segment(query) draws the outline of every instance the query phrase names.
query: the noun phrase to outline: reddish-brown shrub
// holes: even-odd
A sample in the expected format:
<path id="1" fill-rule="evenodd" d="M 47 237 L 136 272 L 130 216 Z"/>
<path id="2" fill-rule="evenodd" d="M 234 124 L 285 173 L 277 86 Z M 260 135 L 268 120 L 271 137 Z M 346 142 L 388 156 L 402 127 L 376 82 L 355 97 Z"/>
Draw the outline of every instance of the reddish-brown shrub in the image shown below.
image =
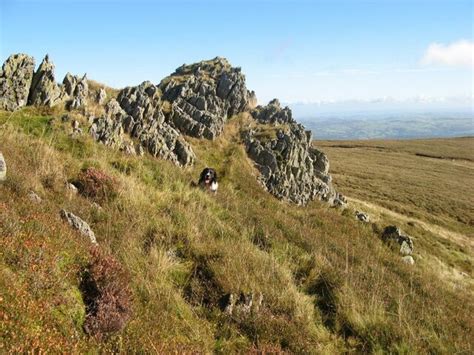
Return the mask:
<path id="1" fill-rule="evenodd" d="M 102 171 L 92 167 L 90 167 L 80 172 L 76 181 L 76 184 L 81 194 L 99 203 L 101 203 L 113 200 L 117 195 L 117 183 L 115 179 Z"/>
<path id="2" fill-rule="evenodd" d="M 105 335 L 121 330 L 126 324 L 131 314 L 131 291 L 129 285 L 130 278 L 128 273 L 118 261 L 113 256 L 104 254 L 98 247 L 93 247 L 90 252 L 91 256 L 91 260 L 85 272 L 83 273 L 81 283 L 81 289 L 86 307 L 86 319 L 84 325 L 84 329 L 87 333 L 100 339 Z"/>

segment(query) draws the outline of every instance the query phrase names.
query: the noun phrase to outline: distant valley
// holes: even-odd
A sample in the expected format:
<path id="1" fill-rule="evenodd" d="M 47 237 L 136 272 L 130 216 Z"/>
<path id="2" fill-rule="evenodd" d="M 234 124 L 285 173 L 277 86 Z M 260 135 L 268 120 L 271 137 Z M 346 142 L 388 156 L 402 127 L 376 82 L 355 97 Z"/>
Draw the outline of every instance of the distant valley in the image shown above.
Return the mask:
<path id="1" fill-rule="evenodd" d="M 411 113 L 407 112 L 399 113 L 363 113 L 339 114 L 334 113 L 300 117 L 295 115 L 299 121 L 308 129 L 312 130 L 314 139 L 332 140 L 387 139 L 431 138 L 473 136 L 474 132 L 473 116 L 472 112 L 421 113 Z"/>

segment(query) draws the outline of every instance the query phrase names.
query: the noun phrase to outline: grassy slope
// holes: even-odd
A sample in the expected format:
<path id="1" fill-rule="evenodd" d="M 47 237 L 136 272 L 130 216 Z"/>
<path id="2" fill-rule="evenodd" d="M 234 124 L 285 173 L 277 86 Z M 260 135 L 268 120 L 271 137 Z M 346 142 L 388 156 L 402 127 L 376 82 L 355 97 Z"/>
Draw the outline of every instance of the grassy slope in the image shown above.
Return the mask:
<path id="1" fill-rule="evenodd" d="M 357 223 L 350 211 L 342 213 L 316 201 L 305 208 L 282 203 L 266 193 L 256 181 L 256 174 L 238 139 L 239 128 L 245 117 L 235 118 L 228 124 L 222 137 L 213 142 L 190 139 L 199 160 L 194 168 L 182 169 L 151 157 L 129 157 L 95 143 L 85 135 L 79 138 L 68 137 L 69 127 L 59 121 L 60 111 L 26 109 L 13 114 L 0 113 L 0 149 L 8 161 L 8 180 L 0 186 L 0 328 L 3 350 L 46 349 L 81 351 L 110 350 L 158 352 L 170 350 L 239 351 L 257 348 L 271 350 L 283 349 L 294 352 L 386 351 L 399 352 L 437 352 L 472 351 L 473 326 L 471 314 L 474 310 L 471 290 L 454 289 L 426 266 L 409 267 L 401 263 L 398 256 L 383 245 L 370 226 Z M 81 272 L 88 260 L 88 242 L 59 219 L 60 207 L 72 211 L 90 223 L 102 248 L 114 254 L 131 273 L 134 301 L 133 318 L 122 332 L 101 343 L 83 335 L 84 308 L 78 286 Z M 94 165 L 116 177 L 119 183 L 119 198 L 99 209 L 82 196 L 68 194 L 63 182 L 75 178 L 81 168 Z M 214 303 L 217 297 L 230 292 L 263 292 L 263 307 L 257 314 L 225 316 Z M 205 165 L 215 166 L 221 178 L 218 196 L 211 196 L 189 185 Z M 44 198 L 42 204 L 33 204 L 26 196 L 31 188 Z"/>
<path id="2" fill-rule="evenodd" d="M 315 143 L 327 153 L 331 162 L 331 171 L 338 189 L 352 198 L 353 203 L 377 219 L 397 223 L 405 230 L 417 238 L 416 244 L 428 267 L 438 270 L 443 277 L 453 282 L 453 286 L 466 285 L 473 286 L 474 249 L 474 212 L 473 208 L 474 192 L 474 138 L 467 138 L 384 141 L 319 141 Z"/>

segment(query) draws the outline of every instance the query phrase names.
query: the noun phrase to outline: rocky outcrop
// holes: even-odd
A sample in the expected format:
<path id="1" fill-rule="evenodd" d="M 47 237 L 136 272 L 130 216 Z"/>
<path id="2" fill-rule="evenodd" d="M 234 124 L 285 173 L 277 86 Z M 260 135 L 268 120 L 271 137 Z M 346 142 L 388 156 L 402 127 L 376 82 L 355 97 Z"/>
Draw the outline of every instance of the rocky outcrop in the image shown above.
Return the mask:
<path id="1" fill-rule="evenodd" d="M 34 73 L 28 100 L 28 105 L 37 105 L 52 106 L 61 100 L 61 91 L 55 80 L 54 71 L 54 64 L 49 60 L 49 56 L 47 54 L 36 72 Z"/>
<path id="2" fill-rule="evenodd" d="M 6 162 L 2 153 L 0 151 L 0 181 L 2 181 L 6 180 L 6 176 L 7 170 Z"/>
<path id="3" fill-rule="evenodd" d="M 97 241 L 94 233 L 88 224 L 83 220 L 79 217 L 72 213 L 65 210 L 61 210 L 60 213 L 61 218 L 62 218 L 70 224 L 73 228 L 77 230 L 83 235 L 87 237 L 88 237 L 92 244 L 97 244 Z"/>
<path id="4" fill-rule="evenodd" d="M 293 119 L 291 109 L 287 107 L 282 108 L 279 100 L 275 98 L 269 102 L 267 106 L 259 106 L 251 111 L 252 117 L 260 123 L 267 124 L 294 124 L 297 122 Z"/>
<path id="5" fill-rule="evenodd" d="M 129 154 L 133 154 L 133 146 L 124 140 L 125 134 L 138 141 L 138 145 L 135 149 L 136 154 L 142 154 L 142 147 L 154 156 L 169 160 L 180 166 L 185 166 L 193 164 L 195 160 L 195 155 L 191 147 L 178 132 L 165 121 L 165 117 L 161 108 L 161 102 L 158 88 L 149 82 L 144 82 L 138 86 L 126 88 L 119 93 L 118 101 L 113 99 L 106 105 L 105 116 L 94 119 L 90 132 L 95 139 L 109 146 L 117 147 Z"/>
<path id="6" fill-rule="evenodd" d="M 89 91 L 88 83 L 86 73 L 82 78 L 78 76 L 74 76 L 69 73 L 67 73 L 63 80 L 63 84 L 62 87 L 64 96 L 69 100 L 66 103 L 66 108 L 70 110 L 78 109 L 86 105 L 86 101 Z"/>
<path id="7" fill-rule="evenodd" d="M 305 130 L 303 126 L 294 121 L 289 108 L 281 108 L 278 100 L 274 100 L 266 107 L 258 107 L 251 111 L 252 116 L 259 124 L 243 132 L 243 138 L 248 155 L 254 162 L 261 174 L 261 179 L 267 190 L 277 197 L 286 200 L 299 204 L 305 204 L 314 199 L 318 199 L 333 203 L 338 196 L 331 183 L 331 177 L 329 173 L 329 162 L 325 154 L 313 147 L 311 141 L 311 132 Z"/>
<path id="8" fill-rule="evenodd" d="M 13 54 L 4 63 L 0 72 L 0 109 L 3 110 L 13 111 L 26 105 L 27 103 L 34 72 L 35 64 L 33 57 L 23 54 Z"/>
<path id="9" fill-rule="evenodd" d="M 412 238 L 410 236 L 406 235 L 397 227 L 392 225 L 393 226 L 387 226 L 384 230 L 381 237 L 383 241 L 389 244 L 393 244 L 397 245 L 397 249 L 399 248 L 400 254 L 405 255 L 412 255 L 414 247 Z"/>
<path id="10" fill-rule="evenodd" d="M 245 77 L 239 68 L 233 68 L 225 58 L 216 57 L 215 59 L 179 67 L 173 74 L 161 81 L 159 88 L 163 94 L 163 99 L 171 103 L 171 112 L 169 116 L 169 123 L 179 131 L 187 135 L 200 138 L 214 139 L 222 132 L 224 124 L 228 118 L 247 109 L 250 105 L 254 105 L 256 101 L 255 94 L 248 91 L 245 84 Z"/>

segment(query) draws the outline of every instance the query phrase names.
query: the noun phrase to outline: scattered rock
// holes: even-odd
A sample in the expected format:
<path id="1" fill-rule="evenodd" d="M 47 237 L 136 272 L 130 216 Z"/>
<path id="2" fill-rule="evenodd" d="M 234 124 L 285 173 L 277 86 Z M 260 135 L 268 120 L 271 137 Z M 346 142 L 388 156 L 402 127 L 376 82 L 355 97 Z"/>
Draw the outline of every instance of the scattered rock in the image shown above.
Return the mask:
<path id="1" fill-rule="evenodd" d="M 368 214 L 364 212 L 359 211 L 355 211 L 355 215 L 357 220 L 362 221 L 360 222 L 368 223 L 370 222 L 370 218 Z"/>
<path id="2" fill-rule="evenodd" d="M 311 131 L 306 131 L 302 125 L 295 122 L 292 117 L 291 110 L 286 107 L 282 109 L 277 99 L 270 101 L 269 106 L 263 107 L 259 106 L 250 113 L 258 123 L 266 125 L 257 125 L 255 129 L 250 129 L 243 132 L 242 137 L 245 144 L 247 153 L 254 162 L 261 174 L 260 179 L 268 191 L 279 198 L 303 205 L 316 198 L 332 204 L 338 195 L 332 186 L 329 172 L 329 162 L 325 154 L 312 146 Z"/>
<path id="3" fill-rule="evenodd" d="M 40 203 L 42 202 L 42 198 L 39 196 L 33 191 L 29 191 L 28 196 L 28 197 L 31 201 L 36 203 Z"/>
<path id="4" fill-rule="evenodd" d="M 233 68 L 225 58 L 216 57 L 212 60 L 204 61 L 190 65 L 183 65 L 168 77 L 162 80 L 159 86 L 165 100 L 172 104 L 169 122 L 174 128 L 184 134 L 199 138 L 213 139 L 220 135 L 228 118 L 247 109 L 249 105 L 249 96 L 252 100 L 251 105 L 256 96 L 248 92 L 245 83 L 245 77 L 241 72 L 240 68 Z"/>
<path id="5" fill-rule="evenodd" d="M 49 56 L 46 55 L 35 74 L 34 72 L 29 95 L 28 104 L 33 105 L 42 105 L 51 107 L 59 101 L 61 97 L 61 91 L 55 79 L 54 72 L 54 64 L 49 60 Z"/>
<path id="6" fill-rule="evenodd" d="M 382 234 L 382 240 L 388 243 L 397 243 L 399 248 L 399 252 L 403 255 L 411 255 L 414 249 L 413 244 L 412 238 L 410 236 L 403 234 L 401 230 L 397 227 L 392 225 L 393 226 L 387 226 L 384 230 Z"/>
<path id="7" fill-rule="evenodd" d="M 415 262 L 414 258 L 410 255 L 406 255 L 401 258 L 403 262 L 410 265 L 414 265 L 415 263 Z"/>
<path id="8" fill-rule="evenodd" d="M 107 96 L 106 92 L 104 88 L 100 88 L 98 92 L 97 91 L 96 102 L 98 105 L 102 105 L 104 104 L 107 97 Z"/>
<path id="9" fill-rule="evenodd" d="M 81 135 L 82 133 L 82 128 L 81 130 L 79 121 L 75 120 L 73 120 L 72 123 L 72 130 L 73 128 L 72 134 L 75 135 Z"/>
<path id="10" fill-rule="evenodd" d="M 81 234 L 89 238 L 92 244 L 97 244 L 96 238 L 94 233 L 88 224 L 83 220 L 79 217 L 70 212 L 64 211 L 66 210 L 61 210 L 60 213 L 61 217 L 69 223 L 73 228 L 78 230 Z"/>
<path id="11" fill-rule="evenodd" d="M 345 196 L 340 193 L 336 192 L 336 195 L 334 199 L 333 204 L 335 207 L 339 207 L 344 208 L 347 206 L 347 200 Z"/>
<path id="12" fill-rule="evenodd" d="M 6 162 L 2 153 L 1 151 L 0 154 L 0 181 L 2 181 L 6 180 L 6 176 L 7 170 Z"/>
<path id="13" fill-rule="evenodd" d="M 241 293 L 238 296 L 232 293 L 224 296 L 224 312 L 229 315 L 239 314 L 243 314 L 258 313 L 263 303 L 263 295 L 261 292 L 257 293 L 251 292 L 253 293 Z"/>
<path id="14" fill-rule="evenodd" d="M 35 66 L 35 62 L 33 57 L 23 54 L 13 54 L 5 61 L 0 72 L 0 109 L 3 110 L 13 111 L 26 105 L 27 104 Z"/>

